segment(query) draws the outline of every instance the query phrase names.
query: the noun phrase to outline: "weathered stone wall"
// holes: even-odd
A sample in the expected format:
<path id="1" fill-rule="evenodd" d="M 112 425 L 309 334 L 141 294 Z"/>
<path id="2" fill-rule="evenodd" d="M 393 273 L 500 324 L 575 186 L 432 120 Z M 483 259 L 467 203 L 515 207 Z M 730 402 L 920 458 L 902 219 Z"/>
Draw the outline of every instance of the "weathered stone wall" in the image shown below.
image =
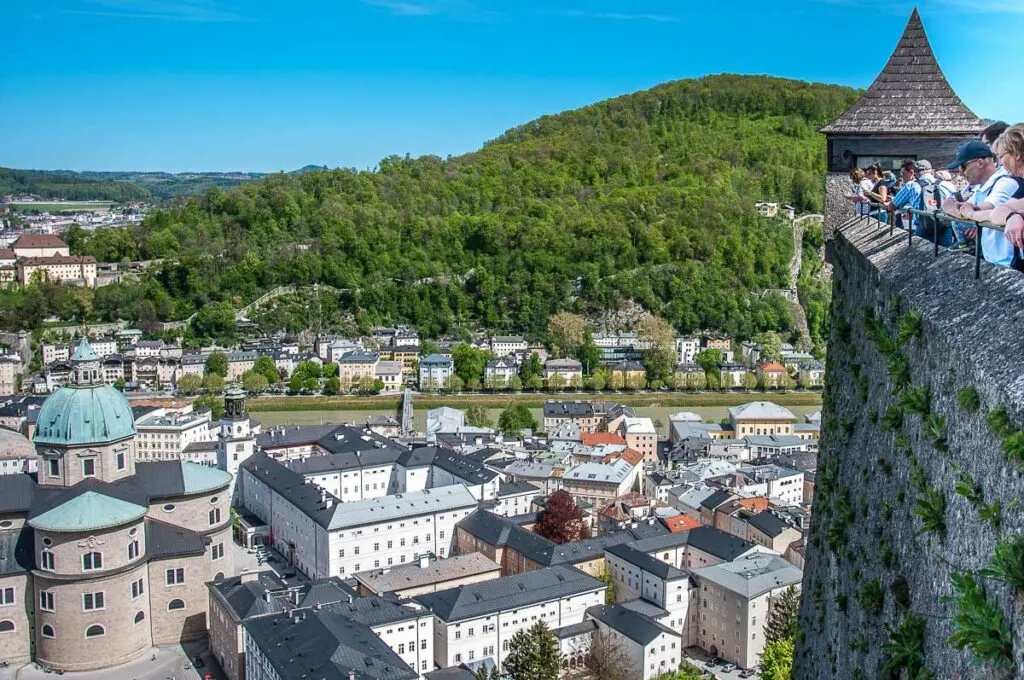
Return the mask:
<path id="1" fill-rule="evenodd" d="M 971 649 L 959 650 L 949 641 L 958 607 L 943 599 L 953 593 L 951 577 L 955 572 L 976 572 L 989 564 L 997 544 L 1024 531 L 1024 459 L 1010 460 L 1004 452 L 1004 433 L 997 433 L 985 416 L 1004 407 L 1013 431 L 1024 424 L 1024 275 L 982 264 L 982 279 L 973 279 L 973 258 L 943 251 L 936 259 L 931 245 L 918 239 L 908 247 L 905 232 L 892 235 L 868 220 L 842 225 L 828 244 L 828 258 L 833 268 L 833 319 L 824 402 L 824 419 L 812 526 L 807 553 L 800 626 L 793 679 L 807 680 L 908 677 L 883 670 L 893 632 L 920 615 L 924 634 L 908 636 L 934 678 L 945 680 L 1012 677 L 1013 670 L 997 671 L 992 663 L 976 663 Z M 1013 635 L 1011 668 L 1024 668 L 1024 597 L 997 579 L 979 577 L 986 597 Z M 955 490 L 959 478 L 981 492 L 973 502 Z M 939 502 L 925 515 L 938 525 L 929 530 L 914 508 L 924 511 L 927 497 Z M 959 401 L 973 389 L 978 393 L 980 406 L 974 411 Z M 999 503 L 998 525 L 981 514 Z"/>

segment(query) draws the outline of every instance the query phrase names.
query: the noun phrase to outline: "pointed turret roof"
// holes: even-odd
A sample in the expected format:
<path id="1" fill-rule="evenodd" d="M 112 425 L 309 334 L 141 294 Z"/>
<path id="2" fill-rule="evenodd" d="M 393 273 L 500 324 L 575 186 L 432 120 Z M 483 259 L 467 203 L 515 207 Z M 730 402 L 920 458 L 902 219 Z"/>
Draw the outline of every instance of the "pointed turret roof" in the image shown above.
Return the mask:
<path id="1" fill-rule="evenodd" d="M 841 116 L 820 130 L 827 134 L 890 134 L 894 133 L 941 134 L 978 134 L 984 127 L 982 121 L 966 107 L 950 86 L 937 62 L 924 29 L 919 13 L 915 7 L 896 48 L 886 65 L 869 89 Z"/>
<path id="2" fill-rule="evenodd" d="M 88 339 L 83 337 L 79 343 L 71 359 L 74 362 L 99 361 L 100 358 L 91 347 Z"/>

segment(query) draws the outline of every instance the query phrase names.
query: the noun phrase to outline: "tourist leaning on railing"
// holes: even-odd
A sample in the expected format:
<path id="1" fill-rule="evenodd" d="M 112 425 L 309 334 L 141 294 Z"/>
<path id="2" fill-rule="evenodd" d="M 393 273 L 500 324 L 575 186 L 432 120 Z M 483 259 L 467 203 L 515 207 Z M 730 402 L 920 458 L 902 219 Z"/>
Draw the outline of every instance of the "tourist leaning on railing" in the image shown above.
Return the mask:
<path id="1" fill-rule="evenodd" d="M 869 214 L 870 210 L 869 204 L 870 202 L 869 194 L 873 188 L 873 183 L 866 178 L 866 174 L 864 170 L 860 168 L 854 168 L 850 173 L 850 178 L 854 185 L 854 189 L 853 193 L 847 193 L 846 198 L 852 201 L 854 205 L 856 215 L 860 216 Z"/>
<path id="2" fill-rule="evenodd" d="M 987 221 L 999 226 L 1005 226 L 1004 236 L 1018 251 L 1017 256 L 1020 260 L 1020 252 L 1024 247 L 1024 198 L 1016 197 L 989 211 L 979 211 L 974 214 L 977 219 Z M 992 147 L 998 161 L 1009 174 L 1016 178 L 1024 178 L 1024 124 L 1019 124 L 1005 130 Z M 1024 181 L 1019 181 L 1018 194 L 1024 191 Z"/>
<path id="3" fill-rule="evenodd" d="M 953 218 L 962 217 L 977 221 L 976 213 L 985 213 L 1013 199 L 1022 190 L 1022 183 L 1011 177 L 1005 168 L 998 166 L 991 148 L 983 142 L 975 140 L 961 145 L 954 161 L 947 167 L 951 170 L 958 169 L 975 190 L 966 201 L 958 202 L 954 197 L 945 200 L 942 207 L 943 212 Z M 1001 230 L 987 229 L 982 232 L 980 245 L 983 257 L 988 261 L 999 266 L 1021 266 L 1017 251 Z M 954 228 L 959 234 L 960 228 L 967 237 L 974 238 L 977 229 L 970 223 L 956 223 Z"/>

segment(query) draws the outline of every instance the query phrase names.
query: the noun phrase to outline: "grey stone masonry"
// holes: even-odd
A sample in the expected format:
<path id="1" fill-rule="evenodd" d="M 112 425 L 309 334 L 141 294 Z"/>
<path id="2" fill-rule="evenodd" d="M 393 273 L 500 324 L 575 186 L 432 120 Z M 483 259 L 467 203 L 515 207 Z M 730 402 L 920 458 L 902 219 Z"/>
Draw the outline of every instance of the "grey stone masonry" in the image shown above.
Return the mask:
<path id="1" fill-rule="evenodd" d="M 920 645 L 925 667 L 944 680 L 1013 677 L 1012 671 L 999 671 L 949 642 L 958 608 L 944 598 L 954 593 L 951 577 L 955 572 L 977 572 L 989 564 L 998 541 L 1024 532 L 1024 462 L 1007 460 L 1000 437 L 986 422 L 986 415 L 1003 407 L 1014 429 L 1024 428 L 1024 275 L 982 263 L 980 280 L 974 278 L 974 258 L 942 250 L 935 258 L 932 245 L 916 237 L 909 246 L 906 232 L 890 232 L 870 219 L 841 222 L 826 249 L 833 272 L 833 317 L 823 409 L 823 428 L 811 533 L 808 542 L 793 680 L 882 678 L 886 644 L 897 627 L 918 615 L 925 623 Z M 1024 622 L 1022 597 L 997 579 L 978 577 L 987 599 L 996 606 L 1012 636 L 1012 668 L 1024 668 Z M 962 475 L 969 475 L 984 497 L 972 502 L 954 490 Z M 974 412 L 958 403 L 959 392 L 976 389 L 981 406 Z M 998 527 L 980 516 L 979 506 L 1000 503 Z M 936 511 L 915 513 L 929 493 L 944 498 Z M 890 348 L 877 341 L 882 330 L 895 342 Z M 920 513 L 945 528 L 928 530 Z M 926 391 L 924 400 L 931 422 L 922 414 L 920 388 Z M 907 392 L 918 397 L 918 406 L 911 405 Z"/>

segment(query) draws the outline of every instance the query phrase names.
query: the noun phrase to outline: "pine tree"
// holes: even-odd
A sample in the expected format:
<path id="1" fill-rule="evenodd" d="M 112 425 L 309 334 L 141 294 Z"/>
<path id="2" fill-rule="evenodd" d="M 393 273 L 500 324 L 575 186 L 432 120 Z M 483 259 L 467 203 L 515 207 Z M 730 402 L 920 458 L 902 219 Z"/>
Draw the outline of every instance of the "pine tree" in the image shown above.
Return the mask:
<path id="1" fill-rule="evenodd" d="M 511 639 L 508 653 L 503 663 L 503 673 L 512 680 L 557 680 L 560 671 L 561 659 L 556 640 L 544 622 L 539 621 L 528 630 L 517 632 Z"/>
<path id="2" fill-rule="evenodd" d="M 768 616 L 765 626 L 765 637 L 766 645 L 783 640 L 793 641 L 796 635 L 800 601 L 800 596 L 795 587 L 790 585 L 776 600 Z"/>

